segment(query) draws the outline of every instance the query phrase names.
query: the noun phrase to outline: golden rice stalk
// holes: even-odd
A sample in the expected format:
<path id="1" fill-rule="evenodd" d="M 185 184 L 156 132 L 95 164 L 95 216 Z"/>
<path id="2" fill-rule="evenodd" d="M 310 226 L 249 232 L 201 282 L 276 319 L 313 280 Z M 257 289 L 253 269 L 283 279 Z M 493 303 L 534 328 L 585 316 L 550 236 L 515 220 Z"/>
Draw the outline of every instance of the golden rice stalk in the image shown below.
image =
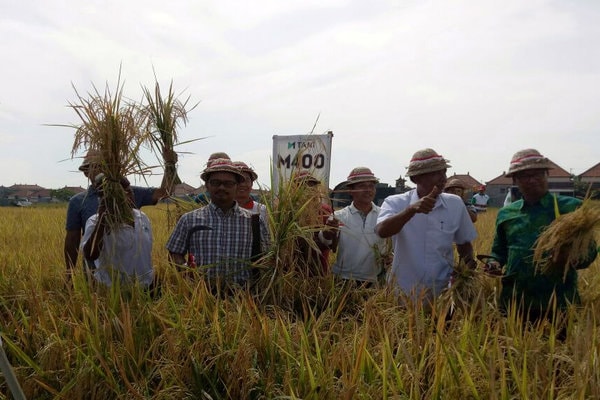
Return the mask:
<path id="1" fill-rule="evenodd" d="M 441 302 L 441 304 L 447 304 L 448 301 L 456 307 L 467 308 L 475 301 L 480 294 L 485 281 L 485 274 L 479 269 L 473 268 L 469 266 L 461 259 L 458 263 L 454 265 L 451 283 L 441 296 L 441 299 L 446 300 Z"/>
<path id="2" fill-rule="evenodd" d="M 539 236 L 534 246 L 533 263 L 539 271 L 545 274 L 563 273 L 563 280 L 571 265 L 576 265 L 585 261 L 591 247 L 595 246 L 595 240 L 600 228 L 600 204 L 587 198 L 581 206 L 573 212 L 561 215 L 552 222 Z"/>
<path id="3" fill-rule="evenodd" d="M 104 197 L 109 210 L 107 224 L 111 227 L 116 227 L 123 223 L 130 223 L 133 219 L 132 210 L 125 192 L 120 184 L 121 178 L 134 173 L 143 174 L 145 169 L 144 164 L 138 154 L 141 146 L 148 142 L 148 137 L 145 133 L 145 116 L 139 112 L 137 105 L 122 101 L 123 89 L 119 76 L 116 93 L 112 93 L 108 85 L 102 94 L 93 86 L 93 92 L 89 93 L 87 98 L 83 96 L 75 89 L 77 101 L 68 105 L 74 110 L 81 121 L 81 125 L 73 125 L 76 129 L 72 153 L 72 157 L 81 149 L 98 150 L 98 158 L 94 163 L 97 167 L 89 178 L 94 180 L 100 173 L 104 174 L 103 185 Z"/>
<path id="4" fill-rule="evenodd" d="M 167 95 L 163 98 L 158 80 L 155 84 L 154 92 L 147 88 L 143 87 L 144 96 L 147 103 L 142 109 L 147 118 L 148 126 L 153 144 L 156 151 L 163 155 L 174 152 L 174 147 L 179 141 L 177 131 L 181 124 L 186 125 L 188 121 L 188 110 L 186 110 L 190 97 L 182 101 L 177 98 L 173 91 L 173 83 L 171 82 Z M 177 173 L 175 160 L 170 159 L 164 159 L 165 174 L 173 180 L 168 187 L 182 183 Z M 191 112 L 197 105 L 197 103 L 190 108 Z"/>

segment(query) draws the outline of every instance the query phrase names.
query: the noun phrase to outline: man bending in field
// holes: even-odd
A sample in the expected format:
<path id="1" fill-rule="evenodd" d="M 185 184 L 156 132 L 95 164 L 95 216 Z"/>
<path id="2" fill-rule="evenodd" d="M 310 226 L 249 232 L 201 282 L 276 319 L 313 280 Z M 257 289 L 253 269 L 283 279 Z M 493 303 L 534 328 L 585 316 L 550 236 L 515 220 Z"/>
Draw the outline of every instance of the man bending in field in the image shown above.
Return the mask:
<path id="1" fill-rule="evenodd" d="M 85 230 L 85 226 L 88 219 L 98 211 L 99 202 L 98 191 L 93 179 L 100 173 L 99 167 L 101 154 L 97 151 L 90 149 L 79 168 L 91 182 L 87 190 L 73 196 L 70 200 L 68 205 L 66 223 L 66 233 L 64 243 L 64 250 L 65 262 L 68 274 L 72 273 L 74 268 L 77 263 L 78 254 L 81 238 Z M 135 208 L 137 209 L 147 205 L 154 205 L 162 198 L 167 197 L 172 190 L 173 177 L 165 172 L 160 188 L 144 188 L 132 186 Z M 176 153 L 172 152 L 173 153 L 163 154 L 166 159 L 176 161 Z"/>

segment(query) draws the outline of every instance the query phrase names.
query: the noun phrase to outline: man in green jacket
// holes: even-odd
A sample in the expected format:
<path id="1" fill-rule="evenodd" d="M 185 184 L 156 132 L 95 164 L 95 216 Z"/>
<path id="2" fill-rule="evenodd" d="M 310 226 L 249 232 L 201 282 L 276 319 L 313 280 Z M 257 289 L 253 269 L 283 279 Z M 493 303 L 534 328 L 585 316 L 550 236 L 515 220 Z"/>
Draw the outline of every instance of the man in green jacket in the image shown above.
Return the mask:
<path id="1" fill-rule="evenodd" d="M 595 245 L 591 248 L 584 262 L 570 266 L 564 280 L 563 273 L 549 274 L 540 272 L 533 263 L 533 255 L 534 243 L 544 228 L 551 224 L 556 217 L 556 206 L 560 214 L 571 213 L 583 203 L 576 198 L 565 196 L 555 196 L 548 191 L 548 171 L 553 165 L 535 149 L 526 149 L 518 152 L 512 158 L 507 177 L 511 177 L 522 193 L 523 198 L 508 205 L 498 212 L 496 223 L 496 231 L 491 254 L 493 260 L 486 265 L 487 269 L 498 271 L 504 266 L 502 277 L 502 289 L 500 295 L 500 305 L 503 311 L 508 311 L 512 305 L 516 305 L 519 312 L 525 313 L 525 320 L 534 322 L 546 318 L 553 319 L 554 297 L 557 310 L 565 309 L 568 304 L 580 302 L 577 287 L 577 269 L 587 268 L 593 261 L 598 253 Z M 559 254 L 557 260 L 566 260 L 567 254 Z"/>

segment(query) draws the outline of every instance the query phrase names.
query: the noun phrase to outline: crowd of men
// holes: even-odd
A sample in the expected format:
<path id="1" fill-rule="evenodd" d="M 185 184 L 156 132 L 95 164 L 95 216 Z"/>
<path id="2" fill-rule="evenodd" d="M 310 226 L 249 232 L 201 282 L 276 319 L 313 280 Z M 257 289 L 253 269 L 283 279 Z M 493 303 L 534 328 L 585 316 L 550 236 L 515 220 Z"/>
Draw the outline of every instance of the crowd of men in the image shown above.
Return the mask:
<path id="1" fill-rule="evenodd" d="M 463 198 L 465 189 L 459 181 L 446 179 L 450 162 L 431 148 L 415 151 L 405 175 L 416 185 L 414 189 L 387 197 L 379 208 L 373 201 L 378 178 L 369 168 L 362 166 L 352 169 L 340 189 L 349 192 L 352 204 L 336 211 L 319 201 L 315 207 L 321 228 L 314 231 L 313 243 L 299 242 L 299 261 L 358 287 L 375 287 L 384 283 L 394 288 L 398 294 L 415 300 L 431 302 L 451 283 L 456 251 L 461 263 L 477 269 L 472 243 L 477 236 L 475 225 L 477 214 L 486 211 L 489 198 L 483 186 L 466 204 Z M 582 204 L 580 200 L 570 197 L 552 195 L 548 189 L 548 171 L 553 165 L 535 149 L 526 149 L 514 153 L 507 174 L 522 194 L 522 199 L 509 203 L 498 211 L 492 248 L 483 270 L 503 278 L 499 304 L 504 312 L 516 307 L 531 321 L 548 318 L 552 312 L 578 302 L 577 270 L 591 265 L 598 251 L 594 245 L 585 261 L 568 267 L 566 278 L 539 273 L 532 261 L 534 243 L 542 230 L 556 218 L 556 208 L 562 214 L 572 212 Z M 269 236 L 267 207 L 250 196 L 253 183 L 257 178 L 255 171 L 244 162 L 232 161 L 226 153 L 214 153 L 201 174 L 208 192 L 197 201 L 205 204 L 185 214 L 179 219 L 166 244 L 171 262 L 183 270 L 201 269 L 201 276 L 209 282 L 225 282 L 241 286 L 249 284 L 254 277 L 252 265 L 269 247 L 271 240 Z M 83 250 L 85 267 L 101 284 L 110 285 L 114 279 L 150 286 L 154 278 L 151 260 L 152 234 L 149 220 L 139 209 L 171 194 L 170 180 L 166 176 L 160 188 L 133 188 L 125 178 L 121 184 L 130 195 L 130 205 L 135 211 L 135 220 L 111 233 L 102 222 L 107 211 L 100 182 L 96 180 L 98 154 L 90 151 L 79 169 L 92 181 L 87 191 L 73 197 L 68 206 L 65 242 L 65 261 L 69 272 L 75 268 L 79 249 Z M 289 183 L 309 192 L 323 184 L 308 171 L 296 171 Z"/>

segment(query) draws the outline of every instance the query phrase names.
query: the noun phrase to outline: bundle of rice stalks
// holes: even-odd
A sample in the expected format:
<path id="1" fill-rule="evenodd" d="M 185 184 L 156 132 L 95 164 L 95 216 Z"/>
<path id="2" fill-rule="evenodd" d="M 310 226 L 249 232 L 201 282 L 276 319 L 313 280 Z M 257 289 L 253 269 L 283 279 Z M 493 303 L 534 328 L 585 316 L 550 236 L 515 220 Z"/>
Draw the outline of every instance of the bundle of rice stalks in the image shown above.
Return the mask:
<path id="1" fill-rule="evenodd" d="M 310 187 L 289 182 L 280 184 L 276 193 L 272 194 L 274 198 L 271 202 L 266 198 L 264 202 L 267 208 L 267 224 L 270 230 L 271 246 L 268 256 L 263 259 L 263 266 L 256 266 L 262 270 L 257 286 L 262 294 L 262 302 L 280 304 L 293 295 L 289 290 L 290 286 L 299 287 L 312 277 L 321 277 L 325 274 L 319 258 L 320 250 L 315 238 L 323 226 L 320 199 L 320 193 L 316 191 L 316 187 Z"/>
<path id="2" fill-rule="evenodd" d="M 449 287 L 441 294 L 438 304 L 445 305 L 450 304 L 452 310 L 457 308 L 465 310 L 473 306 L 477 299 L 481 296 L 482 290 L 486 285 L 485 273 L 479 269 L 470 267 L 461 259 L 453 268 L 453 273 Z"/>
<path id="3" fill-rule="evenodd" d="M 89 98 L 85 98 L 75 90 L 78 102 L 68 104 L 76 112 L 82 123 L 74 126 L 76 130 L 72 153 L 73 157 L 80 148 L 94 150 L 96 158 L 93 162 L 95 168 L 89 170 L 94 175 L 89 177 L 93 180 L 100 174 L 104 174 L 102 189 L 108 212 L 106 219 L 109 227 L 116 227 L 123 223 L 129 223 L 133 221 L 132 209 L 127 196 L 120 182 L 123 177 L 134 173 L 143 174 L 146 167 L 138 155 L 140 147 L 149 141 L 145 131 L 145 118 L 136 105 L 122 101 L 123 86 L 120 82 L 120 75 L 116 92 L 112 93 L 108 86 L 102 94 L 95 87 L 93 92 L 88 94 Z"/>
<path id="4" fill-rule="evenodd" d="M 153 93 L 149 88 L 143 87 L 144 96 L 147 103 L 142 109 L 147 118 L 148 128 L 155 149 L 163 155 L 163 159 L 165 171 L 165 175 L 169 177 L 168 188 L 181 183 L 176 168 L 176 160 L 172 157 L 167 156 L 174 152 L 174 147 L 178 142 L 177 130 L 181 124 L 186 125 L 188 121 L 188 112 L 187 108 L 190 97 L 186 98 L 185 101 L 180 101 L 175 95 L 173 91 L 173 83 L 171 82 L 167 96 L 163 98 L 161 92 L 159 83 L 156 81 Z M 190 107 L 190 111 L 196 107 L 198 103 Z"/>
<path id="5" fill-rule="evenodd" d="M 590 249 L 596 246 L 596 239 L 600 230 L 600 204 L 587 198 L 581 206 L 571 213 L 560 215 L 540 234 L 534 246 L 533 263 L 542 274 L 563 274 L 564 280 L 570 267 L 586 261 L 589 256 Z"/>

